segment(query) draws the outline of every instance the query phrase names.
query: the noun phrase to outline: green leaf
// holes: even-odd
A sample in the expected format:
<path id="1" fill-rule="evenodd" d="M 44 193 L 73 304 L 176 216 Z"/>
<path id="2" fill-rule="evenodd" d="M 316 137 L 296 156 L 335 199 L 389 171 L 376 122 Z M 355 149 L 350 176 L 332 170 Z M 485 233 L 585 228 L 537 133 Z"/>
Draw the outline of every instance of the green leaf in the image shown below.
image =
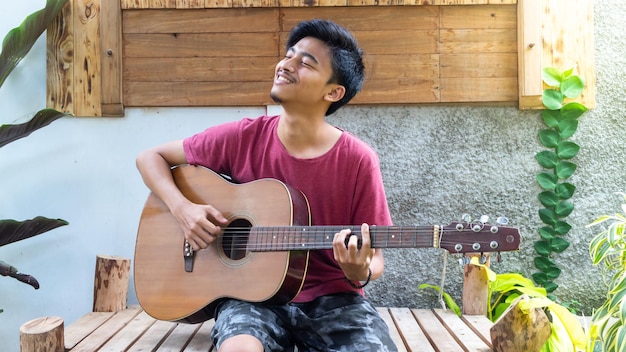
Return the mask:
<path id="1" fill-rule="evenodd" d="M 539 210 L 539 216 L 543 223 L 550 225 L 554 225 L 558 222 L 558 217 L 556 213 L 552 210 L 548 208 L 543 208 Z"/>
<path id="2" fill-rule="evenodd" d="M 566 222 L 562 221 L 558 221 L 554 224 L 554 228 L 557 233 L 558 234 L 562 236 L 566 235 L 571 229 L 571 225 Z"/>
<path id="3" fill-rule="evenodd" d="M 534 282 L 538 284 L 536 285 L 543 286 L 548 280 L 547 276 L 545 273 L 541 272 L 536 272 L 531 275 L 533 279 Z"/>
<path id="4" fill-rule="evenodd" d="M 559 134 L 562 139 L 566 139 L 572 136 L 576 132 L 578 125 L 578 120 L 576 119 L 571 118 L 567 119 L 562 119 L 559 123 L 557 127 Z"/>
<path id="5" fill-rule="evenodd" d="M 420 286 L 419 284 L 419 289 L 431 288 L 438 292 L 442 293 L 442 297 L 445 301 L 448 308 L 455 312 L 457 316 L 461 317 L 461 310 L 459 306 L 458 305 L 448 293 L 442 291 L 440 287 L 438 286 L 433 285 L 429 284 L 421 284 Z"/>
<path id="6" fill-rule="evenodd" d="M 559 91 L 552 89 L 545 89 L 543 92 L 542 102 L 547 109 L 553 110 L 557 110 L 561 109 L 563 100 L 564 99 L 563 95 Z"/>
<path id="7" fill-rule="evenodd" d="M 561 120 L 562 119 L 560 110 L 551 110 L 545 109 L 541 111 L 541 114 L 544 124 L 551 128 L 556 128 Z"/>
<path id="8" fill-rule="evenodd" d="M 557 253 L 561 253 L 566 249 L 569 247 L 570 243 L 566 240 L 560 237 L 556 237 L 551 241 L 550 246 L 552 251 Z"/>
<path id="9" fill-rule="evenodd" d="M 559 159 L 570 159 L 577 155 L 577 152 L 578 154 L 580 148 L 576 143 L 568 141 L 562 141 L 556 148 L 556 153 Z"/>
<path id="10" fill-rule="evenodd" d="M 570 98 L 575 98 L 582 94 L 585 84 L 584 80 L 578 75 L 574 75 L 568 77 L 563 80 L 561 84 L 560 89 L 564 96 Z"/>
<path id="11" fill-rule="evenodd" d="M 545 190 L 554 190 L 556 186 L 558 181 L 558 177 L 555 174 L 546 172 L 542 172 L 536 176 L 536 179 L 539 185 Z"/>
<path id="12" fill-rule="evenodd" d="M 555 192 L 559 198 L 563 200 L 568 199 L 572 197 L 576 189 L 576 188 L 573 184 L 569 183 L 560 183 L 562 184 L 558 184 L 555 188 Z"/>
<path id="13" fill-rule="evenodd" d="M 538 198 L 542 205 L 547 208 L 554 208 L 559 201 L 559 198 L 556 193 L 555 193 L 551 191 L 544 191 L 539 194 Z"/>
<path id="14" fill-rule="evenodd" d="M 550 281 L 551 281 L 559 277 L 561 273 L 561 269 L 555 266 L 548 268 L 545 272 L 546 275 L 549 280 Z"/>
<path id="15" fill-rule="evenodd" d="M 542 241 L 536 241 L 534 244 L 534 248 L 536 252 L 540 255 L 545 256 L 549 256 L 551 253 L 551 246 L 549 242 L 541 240 Z"/>
<path id="16" fill-rule="evenodd" d="M 566 217 L 571 214 L 574 208 L 574 205 L 570 202 L 564 201 L 562 201 L 558 203 L 554 209 L 555 212 L 558 216 L 562 218 Z"/>
<path id="17" fill-rule="evenodd" d="M 556 68 L 552 67 L 547 67 L 549 68 L 544 68 L 542 71 L 542 80 L 549 86 L 554 87 L 558 87 L 560 86 L 563 79 L 563 75 L 561 71 Z"/>
<path id="18" fill-rule="evenodd" d="M 550 241 L 557 236 L 557 235 L 556 231 L 551 227 L 546 226 L 539 228 L 538 232 L 539 232 L 541 239 L 545 240 L 546 241 Z"/>
<path id="19" fill-rule="evenodd" d="M 543 283 L 543 286 L 546 290 L 548 292 L 554 292 L 558 287 L 559 286 L 555 283 L 551 281 L 550 281 Z"/>
<path id="20" fill-rule="evenodd" d="M 547 169 L 551 169 L 555 168 L 558 162 L 558 158 L 556 153 L 551 151 L 541 151 L 535 155 L 535 157 L 538 162 L 542 167 Z"/>
<path id="21" fill-rule="evenodd" d="M 64 116 L 68 116 L 68 115 L 57 111 L 53 109 L 42 109 L 32 119 L 25 123 L 14 125 L 4 124 L 6 125 L 0 125 L 0 148 L 16 140 L 26 137 L 35 131 L 48 125 L 54 121 Z"/>
<path id="22" fill-rule="evenodd" d="M 548 148 L 556 148 L 561 141 L 562 139 L 557 131 L 555 131 L 551 129 L 545 129 L 540 131 L 538 135 L 541 143 L 542 143 L 542 145 Z"/>
<path id="23" fill-rule="evenodd" d="M 572 176 L 576 169 L 576 164 L 569 162 L 565 161 L 561 161 L 556 164 L 555 168 L 555 172 L 556 176 L 560 179 L 566 179 Z"/>
<path id="24" fill-rule="evenodd" d="M 22 59 L 26 56 L 36 41 L 52 22 L 67 2 L 69 0 L 47 0 L 45 8 L 38 11 L 30 15 L 17 27 L 10 30 L 4 38 L 2 45 L 2 51 L 0 54 L 0 86 L 2 86 L 8 76 Z"/>
<path id="25" fill-rule="evenodd" d="M 9 220 L 0 220 L 0 246 L 4 246 L 4 245 L 25 239 L 44 233 L 51 230 L 68 224 L 67 221 L 60 219 L 51 219 L 39 216 L 32 219 L 23 221 Z"/>
<path id="26" fill-rule="evenodd" d="M 587 108 L 579 102 L 567 102 L 560 110 L 559 115 L 561 119 L 577 119 L 587 111 Z"/>
<path id="27" fill-rule="evenodd" d="M 551 258 L 542 256 L 539 256 L 534 258 L 534 263 L 536 267 L 540 270 L 544 272 L 550 268 L 555 267 L 557 267 L 555 263 Z"/>

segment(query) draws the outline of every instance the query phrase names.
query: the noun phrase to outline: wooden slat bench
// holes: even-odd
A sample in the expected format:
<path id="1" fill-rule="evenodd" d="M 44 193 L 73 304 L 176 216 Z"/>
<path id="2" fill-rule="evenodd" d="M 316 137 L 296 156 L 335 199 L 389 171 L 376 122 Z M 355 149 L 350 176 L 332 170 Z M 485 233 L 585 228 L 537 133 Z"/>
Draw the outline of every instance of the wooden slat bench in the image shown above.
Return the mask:
<path id="1" fill-rule="evenodd" d="M 118 312 L 94 312 L 86 314 L 65 328 L 65 349 L 72 352 L 164 351 L 213 351 L 213 347 L 208 335 L 213 325 L 213 319 L 200 324 L 187 324 L 155 320 L 147 314 L 138 306 L 132 306 Z M 466 315 L 460 318 L 452 312 L 438 309 L 377 308 L 390 328 L 392 336 L 400 351 L 471 351 L 491 351 L 489 329 L 493 324 L 484 316 Z"/>
<path id="2" fill-rule="evenodd" d="M 210 320 L 200 324 L 189 324 L 157 320 L 150 316 L 137 305 L 126 306 L 130 265 L 130 259 L 107 256 L 96 256 L 96 275 L 94 283 L 94 309 L 65 327 L 62 317 L 42 317 L 24 323 L 20 329 L 21 352 L 38 352 L 42 350 L 56 352 L 74 352 L 169 351 L 214 351 L 209 336 L 214 321 Z M 444 351 L 448 352 L 463 351 L 469 352 L 492 351 L 490 328 L 494 325 L 486 316 L 486 275 L 479 266 L 467 265 L 464 273 L 463 302 L 463 315 L 459 317 L 451 311 L 440 309 L 412 309 L 404 307 L 393 308 L 381 307 L 377 308 L 389 327 L 393 338 L 400 351 Z"/>

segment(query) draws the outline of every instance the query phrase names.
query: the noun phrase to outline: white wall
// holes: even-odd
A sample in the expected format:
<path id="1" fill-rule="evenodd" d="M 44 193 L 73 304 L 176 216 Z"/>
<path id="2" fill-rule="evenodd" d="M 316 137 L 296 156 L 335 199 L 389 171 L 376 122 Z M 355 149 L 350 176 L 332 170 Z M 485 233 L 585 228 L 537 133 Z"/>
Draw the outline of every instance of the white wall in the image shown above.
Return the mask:
<path id="1" fill-rule="evenodd" d="M 69 221 L 69 225 L 27 240 L 0 247 L 0 259 L 37 278 L 42 287 L 38 290 L 9 277 L 0 277 L 0 323 L 1 351 L 19 351 L 19 326 L 28 320 L 43 316 L 61 316 L 67 325 L 92 309 L 95 255 L 100 254 L 117 255 L 132 258 L 137 225 L 147 192 L 135 168 L 135 156 L 145 148 L 174 139 L 182 138 L 214 124 L 246 116 L 257 116 L 265 112 L 265 108 L 223 109 L 128 109 L 124 118 L 63 118 L 25 138 L 0 149 L 0 218 L 22 220 L 40 215 Z M 1 124 L 25 122 L 45 105 L 45 33 L 0 89 Z M 0 2 L 0 37 L 19 24 L 27 15 L 45 6 L 45 1 L 4 1 Z M 130 303 L 136 303 L 131 284 Z"/>

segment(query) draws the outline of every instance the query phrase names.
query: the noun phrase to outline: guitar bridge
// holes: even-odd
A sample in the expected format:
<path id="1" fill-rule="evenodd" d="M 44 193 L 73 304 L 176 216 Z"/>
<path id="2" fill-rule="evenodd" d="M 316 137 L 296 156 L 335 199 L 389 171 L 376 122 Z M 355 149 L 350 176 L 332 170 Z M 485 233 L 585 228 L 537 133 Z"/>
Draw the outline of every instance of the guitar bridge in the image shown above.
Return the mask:
<path id="1" fill-rule="evenodd" d="M 184 245 L 183 254 L 184 264 L 184 268 L 186 272 L 193 272 L 193 267 L 195 255 L 195 253 L 189 242 L 185 240 Z"/>

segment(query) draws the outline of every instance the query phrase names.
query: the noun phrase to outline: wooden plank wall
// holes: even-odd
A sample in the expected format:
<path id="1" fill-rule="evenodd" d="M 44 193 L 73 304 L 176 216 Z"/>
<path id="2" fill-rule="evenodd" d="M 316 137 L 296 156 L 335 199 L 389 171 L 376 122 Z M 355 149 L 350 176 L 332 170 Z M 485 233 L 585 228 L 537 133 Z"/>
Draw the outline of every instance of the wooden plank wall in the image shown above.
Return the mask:
<path id="1" fill-rule="evenodd" d="M 562 42 L 546 40 L 533 51 L 526 50 L 517 40 L 558 38 L 562 41 L 572 41 L 558 34 L 561 23 L 567 22 L 558 10 L 564 0 L 390 0 L 371 7 L 370 0 L 191 0 L 122 0 L 116 1 L 70 0 L 60 19 L 48 32 L 48 106 L 80 116 L 123 116 L 125 106 L 227 106 L 272 104 L 268 95 L 275 65 L 284 53 L 284 43 L 289 30 L 301 20 L 315 17 L 332 19 L 354 32 L 365 52 L 367 77 L 363 90 L 354 100 L 353 104 L 423 104 L 444 103 L 519 104 L 520 108 L 539 108 L 536 92 L 541 90 L 540 68 L 546 66 L 547 56 L 563 63 L 575 51 L 561 52 Z M 593 28 L 589 13 L 579 16 L 585 29 Z M 543 33 L 537 23 L 551 21 L 550 33 Z M 593 62 L 583 61 L 583 68 L 593 76 Z M 573 0 L 588 11 L 593 7 L 583 4 L 585 0 Z M 581 41 L 589 48 L 586 34 Z M 541 12 L 541 21 L 532 16 Z"/>

